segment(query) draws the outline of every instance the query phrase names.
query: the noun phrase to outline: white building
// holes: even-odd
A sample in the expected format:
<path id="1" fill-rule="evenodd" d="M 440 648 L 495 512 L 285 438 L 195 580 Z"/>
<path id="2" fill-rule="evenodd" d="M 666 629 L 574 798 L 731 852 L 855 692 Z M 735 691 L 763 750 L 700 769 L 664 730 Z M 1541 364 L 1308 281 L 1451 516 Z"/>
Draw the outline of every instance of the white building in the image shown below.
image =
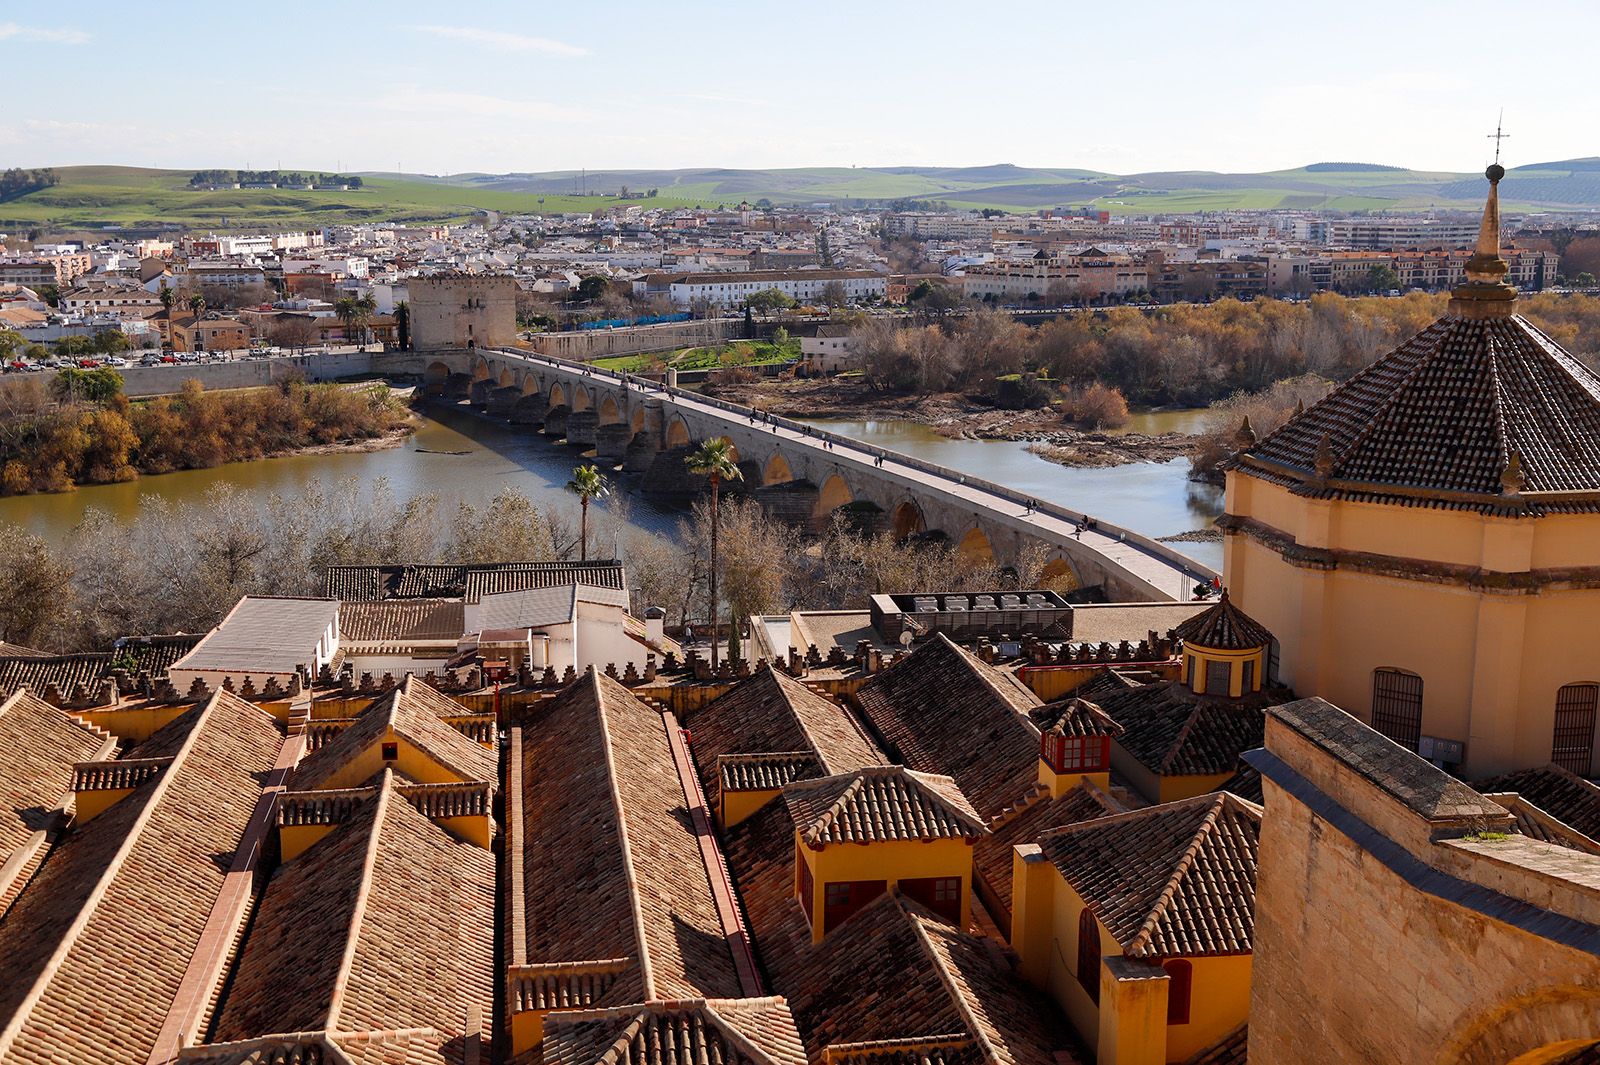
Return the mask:
<path id="1" fill-rule="evenodd" d="M 253 596 L 243 597 L 220 623 L 168 671 L 171 682 L 183 693 L 197 677 L 214 690 L 228 677 L 239 687 L 248 677 L 259 691 L 272 678 L 287 692 L 295 674 L 302 671 L 314 678 L 323 666 L 332 663 L 339 644 L 339 602 L 333 599 Z"/>
<path id="2" fill-rule="evenodd" d="M 842 286 L 847 303 L 885 297 L 887 290 L 887 276 L 869 271 L 832 270 L 803 270 L 799 271 L 660 275 L 635 282 L 635 293 L 665 290 L 676 306 L 688 307 L 701 303 L 719 307 L 738 307 L 758 292 L 776 289 L 801 304 L 816 304 L 824 300 L 826 287 L 835 283 Z"/>

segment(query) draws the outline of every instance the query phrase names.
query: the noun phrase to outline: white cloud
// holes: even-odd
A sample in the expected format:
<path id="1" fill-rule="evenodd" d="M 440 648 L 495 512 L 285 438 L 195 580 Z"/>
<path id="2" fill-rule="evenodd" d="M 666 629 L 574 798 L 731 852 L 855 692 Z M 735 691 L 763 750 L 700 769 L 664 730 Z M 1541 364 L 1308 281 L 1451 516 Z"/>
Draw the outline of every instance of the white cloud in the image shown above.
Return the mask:
<path id="1" fill-rule="evenodd" d="M 13 22 L 0 22 L 0 42 L 9 40 L 27 43 L 62 44 L 74 45 L 87 43 L 90 38 L 88 33 L 75 29 L 58 29 L 23 26 Z"/>
<path id="2" fill-rule="evenodd" d="M 410 26 L 413 31 L 505 51 L 534 52 L 566 56 L 586 56 L 591 54 L 588 49 L 562 41 L 502 31 L 463 26 L 429 25 Z"/>

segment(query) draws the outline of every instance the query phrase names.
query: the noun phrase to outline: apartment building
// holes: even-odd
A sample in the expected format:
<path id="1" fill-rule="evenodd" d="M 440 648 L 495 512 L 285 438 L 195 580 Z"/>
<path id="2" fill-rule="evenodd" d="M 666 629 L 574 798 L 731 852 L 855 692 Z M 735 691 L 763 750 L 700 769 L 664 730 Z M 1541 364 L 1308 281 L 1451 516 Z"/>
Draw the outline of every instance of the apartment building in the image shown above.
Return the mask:
<path id="1" fill-rule="evenodd" d="M 1425 218 L 1352 218 L 1329 220 L 1326 224 L 1326 242 L 1333 246 L 1358 249 L 1421 248 L 1457 248 L 1470 246 L 1477 238 L 1478 224 L 1474 221 L 1450 222 Z"/>
<path id="2" fill-rule="evenodd" d="M 1144 262 L 1131 256 L 1107 254 L 1097 248 L 1073 255 L 1051 255 L 1043 250 L 1026 260 L 989 262 L 968 267 L 962 279 L 963 293 L 967 298 L 1007 300 L 1050 297 L 1085 302 L 1125 296 L 1148 290 L 1148 271 Z"/>
<path id="3" fill-rule="evenodd" d="M 45 285 L 64 286 L 92 269 L 91 257 L 86 253 L 62 253 L 39 256 L 10 258 L 0 261 L 0 284 L 11 284 L 33 287 Z"/>
<path id="4" fill-rule="evenodd" d="M 1304 294 L 1314 291 L 1351 291 L 1365 288 L 1371 269 L 1386 267 L 1395 271 L 1400 289 L 1446 290 L 1464 282 L 1471 253 L 1468 248 L 1446 251 L 1345 251 L 1316 254 L 1274 255 L 1267 256 L 1267 291 L 1275 293 Z M 1524 291 L 1537 291 L 1553 283 L 1560 264 L 1557 253 L 1507 247 L 1501 252 L 1508 267 L 1507 282 Z"/>
<path id="5" fill-rule="evenodd" d="M 826 287 L 833 283 L 842 286 L 847 302 L 857 302 L 871 298 L 883 298 L 887 291 L 886 275 L 864 270 L 803 270 L 799 271 L 753 271 L 734 274 L 722 273 L 700 273 L 653 275 L 634 283 L 635 294 L 666 293 L 676 306 L 688 307 L 702 302 L 711 306 L 730 307 L 742 305 L 746 299 L 759 292 L 775 289 L 801 303 L 816 303 L 824 299 Z"/>
<path id="6" fill-rule="evenodd" d="M 987 239 L 997 230 L 1004 229 L 1015 220 L 1008 217 L 989 217 L 921 212 L 915 213 L 898 213 L 885 216 L 883 223 L 885 235 L 892 237 L 978 239 Z"/>

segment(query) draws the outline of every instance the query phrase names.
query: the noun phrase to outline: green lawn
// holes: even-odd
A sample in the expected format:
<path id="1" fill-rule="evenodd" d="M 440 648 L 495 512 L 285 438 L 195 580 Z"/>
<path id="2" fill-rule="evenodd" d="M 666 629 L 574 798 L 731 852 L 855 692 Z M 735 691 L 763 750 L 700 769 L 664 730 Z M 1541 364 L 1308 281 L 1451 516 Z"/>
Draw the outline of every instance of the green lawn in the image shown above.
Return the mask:
<path id="1" fill-rule="evenodd" d="M 701 370 L 740 366 L 753 366 L 787 362 L 799 358 L 799 341 L 791 339 L 780 346 L 770 341 L 734 341 L 724 347 L 694 347 L 678 349 L 674 351 L 618 356 L 598 360 L 593 364 L 602 369 L 631 373 L 651 370 L 659 363 L 677 370 Z"/>

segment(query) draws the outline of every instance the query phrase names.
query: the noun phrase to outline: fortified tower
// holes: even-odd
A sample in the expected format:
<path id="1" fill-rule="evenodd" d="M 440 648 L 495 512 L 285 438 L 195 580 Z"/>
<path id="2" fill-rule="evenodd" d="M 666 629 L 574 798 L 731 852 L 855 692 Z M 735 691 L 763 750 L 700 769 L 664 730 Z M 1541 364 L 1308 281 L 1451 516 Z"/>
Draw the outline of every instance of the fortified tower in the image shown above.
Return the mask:
<path id="1" fill-rule="evenodd" d="M 1225 571 L 1232 598 L 1276 635 L 1268 665 L 1302 696 L 1323 696 L 1414 752 L 1472 776 L 1558 762 L 1585 776 L 1592 773 L 1600 662 L 1587 643 L 1600 625 L 1600 378 L 1519 314 L 1499 245 L 1498 184 L 1506 171 L 1498 163 L 1488 168 L 1489 191 L 1474 255 L 1443 317 L 1259 442 L 1245 422 L 1227 472 Z"/>
<path id="2" fill-rule="evenodd" d="M 413 346 L 419 350 L 456 349 L 510 345 L 516 343 L 516 281 L 509 276 L 450 273 L 415 278 L 408 282 Z"/>

